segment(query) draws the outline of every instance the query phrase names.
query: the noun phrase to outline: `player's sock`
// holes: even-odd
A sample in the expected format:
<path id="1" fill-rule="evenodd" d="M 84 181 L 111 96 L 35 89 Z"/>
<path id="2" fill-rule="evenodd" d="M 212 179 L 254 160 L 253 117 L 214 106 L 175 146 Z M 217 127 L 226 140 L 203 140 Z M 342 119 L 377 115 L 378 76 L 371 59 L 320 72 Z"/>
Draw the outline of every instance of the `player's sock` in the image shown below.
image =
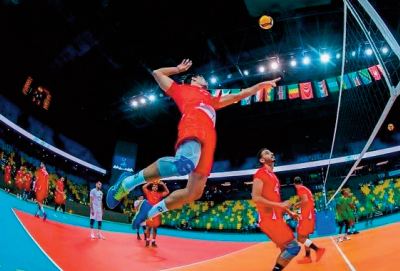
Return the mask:
<path id="1" fill-rule="evenodd" d="M 305 243 L 303 244 L 308 248 L 310 248 L 314 250 L 318 250 L 318 248 L 310 239 L 306 239 Z"/>
<path id="2" fill-rule="evenodd" d="M 305 249 L 306 255 L 306 257 L 310 257 L 310 249 L 305 248 L 307 249 Z"/>
<path id="3" fill-rule="evenodd" d="M 276 264 L 272 270 L 273 271 L 278 271 L 283 270 L 284 267 L 278 263 L 276 263 Z"/>
<path id="4" fill-rule="evenodd" d="M 151 208 L 148 213 L 148 217 L 151 218 L 152 218 L 158 215 L 167 211 L 168 211 L 167 206 L 166 208 L 165 200 L 162 200 Z"/>
<path id="5" fill-rule="evenodd" d="M 122 186 L 123 186 L 125 190 L 130 191 L 140 184 L 145 183 L 145 179 L 143 174 L 143 170 L 142 170 L 137 173 L 131 176 L 125 178 L 122 182 Z"/>

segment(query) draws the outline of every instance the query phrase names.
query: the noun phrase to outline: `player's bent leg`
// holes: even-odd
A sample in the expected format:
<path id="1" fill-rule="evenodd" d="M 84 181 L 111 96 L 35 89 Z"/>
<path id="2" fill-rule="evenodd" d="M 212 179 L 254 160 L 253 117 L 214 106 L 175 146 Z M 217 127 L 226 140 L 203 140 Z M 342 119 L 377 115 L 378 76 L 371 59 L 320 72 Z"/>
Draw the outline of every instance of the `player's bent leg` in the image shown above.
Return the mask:
<path id="1" fill-rule="evenodd" d="M 195 173 L 189 174 L 189 179 L 186 188 L 174 191 L 165 199 L 165 204 L 168 210 L 171 210 L 180 208 L 184 205 L 192 202 L 200 198 L 201 198 L 207 180 L 207 176 L 201 174 Z"/>
<path id="2" fill-rule="evenodd" d="M 195 140 L 189 140 L 182 143 L 179 147 L 174 157 L 165 157 L 161 158 L 143 170 L 133 175 L 124 173 L 120 176 L 115 184 L 108 190 L 106 200 L 108 208 L 114 209 L 126 195 L 136 187 L 144 183 L 155 179 L 176 176 L 182 176 L 191 173 L 196 167 L 199 161 L 201 153 L 201 144 Z"/>
<path id="3" fill-rule="evenodd" d="M 292 241 L 285 245 L 286 246 L 282 248 L 282 251 L 280 255 L 279 256 L 277 263 L 283 266 L 285 266 L 299 253 L 301 248 L 298 243 L 294 240 L 292 240 Z"/>

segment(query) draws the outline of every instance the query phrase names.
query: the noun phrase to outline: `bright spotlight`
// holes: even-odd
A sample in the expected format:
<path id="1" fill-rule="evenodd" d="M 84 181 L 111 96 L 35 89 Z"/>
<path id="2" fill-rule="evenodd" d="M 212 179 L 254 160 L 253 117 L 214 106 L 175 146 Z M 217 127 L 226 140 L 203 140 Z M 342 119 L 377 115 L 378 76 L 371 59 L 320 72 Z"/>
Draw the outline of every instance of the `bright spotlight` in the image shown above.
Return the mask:
<path id="1" fill-rule="evenodd" d="M 134 99 L 131 103 L 131 104 L 133 107 L 137 107 L 138 106 L 138 102 L 135 100 Z"/>
<path id="2" fill-rule="evenodd" d="M 356 55 L 356 51 L 352 51 L 351 54 L 352 57 L 355 57 Z"/>
<path id="3" fill-rule="evenodd" d="M 227 79 L 231 79 L 232 78 L 232 74 L 228 74 L 227 77 Z"/>
<path id="4" fill-rule="evenodd" d="M 151 94 L 148 98 L 151 102 L 155 101 L 156 97 L 154 94 Z"/>
<path id="5" fill-rule="evenodd" d="M 295 67 L 297 65 L 297 61 L 294 59 L 293 58 L 290 62 L 290 66 L 293 67 Z"/>
<path id="6" fill-rule="evenodd" d="M 324 53 L 320 55 L 320 61 L 323 63 L 327 63 L 329 62 L 331 57 L 330 56 L 328 53 Z"/>
<path id="7" fill-rule="evenodd" d="M 276 70 L 280 67 L 279 66 L 278 62 L 274 61 L 272 62 L 271 62 L 270 66 L 272 70 Z"/>
<path id="8" fill-rule="evenodd" d="M 340 53 L 336 53 L 336 59 L 340 59 L 341 58 L 341 54 Z"/>
<path id="9" fill-rule="evenodd" d="M 246 77 L 247 76 L 249 75 L 249 71 L 248 70 L 244 70 L 243 73 Z"/>
<path id="10" fill-rule="evenodd" d="M 139 98 L 141 99 L 139 100 L 141 104 L 146 104 L 146 99 L 142 97 L 143 98 Z"/>
<path id="11" fill-rule="evenodd" d="M 303 59 L 303 64 L 306 65 L 310 64 L 311 60 L 309 56 L 305 56 Z"/>
<path id="12" fill-rule="evenodd" d="M 258 69 L 259 72 L 261 73 L 265 72 L 265 67 L 263 66 L 259 66 Z"/>
<path id="13" fill-rule="evenodd" d="M 371 48 L 367 48 L 365 51 L 365 53 L 367 56 L 371 56 L 373 54 L 373 50 Z"/>
<path id="14" fill-rule="evenodd" d="M 214 76 L 213 75 L 210 79 L 210 82 L 213 84 L 217 83 L 217 78 Z"/>
<path id="15" fill-rule="evenodd" d="M 387 54 L 389 51 L 388 47 L 385 46 L 381 48 L 381 52 L 384 54 Z"/>

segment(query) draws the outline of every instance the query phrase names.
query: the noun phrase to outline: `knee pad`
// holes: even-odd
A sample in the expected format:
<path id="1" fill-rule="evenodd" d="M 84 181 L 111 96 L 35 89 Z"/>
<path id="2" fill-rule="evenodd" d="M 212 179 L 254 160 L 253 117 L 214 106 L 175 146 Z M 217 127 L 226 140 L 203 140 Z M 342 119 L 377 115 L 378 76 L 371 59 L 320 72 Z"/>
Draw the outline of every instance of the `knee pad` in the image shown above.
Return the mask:
<path id="1" fill-rule="evenodd" d="M 178 174 L 181 175 L 186 175 L 190 173 L 194 170 L 195 166 L 195 165 L 192 160 L 189 159 L 184 156 L 179 156 L 179 158 L 174 161 L 174 163 L 177 169 Z"/>
<path id="2" fill-rule="evenodd" d="M 286 245 L 285 248 L 281 254 L 281 257 L 288 261 L 295 257 L 300 251 L 301 248 L 296 241 L 293 240 L 293 241 Z"/>

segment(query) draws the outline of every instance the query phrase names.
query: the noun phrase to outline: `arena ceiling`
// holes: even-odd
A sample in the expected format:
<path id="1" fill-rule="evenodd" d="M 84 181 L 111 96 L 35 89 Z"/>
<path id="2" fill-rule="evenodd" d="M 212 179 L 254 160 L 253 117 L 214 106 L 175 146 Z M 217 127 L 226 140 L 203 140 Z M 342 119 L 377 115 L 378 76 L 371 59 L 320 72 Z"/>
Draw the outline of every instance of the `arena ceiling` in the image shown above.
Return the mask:
<path id="1" fill-rule="evenodd" d="M 283 76 L 283 83 L 322 79 L 338 73 L 340 67 L 335 63 L 324 69 L 317 65 L 294 71 L 284 69 L 275 73 L 245 77 L 243 69 L 254 69 L 260 62 L 279 56 L 284 60 L 307 51 L 317 51 L 321 49 L 340 50 L 342 31 L 342 1 L 324 0 L 294 1 L 235 0 L 231 1 L 129 1 L 95 0 L 75 1 L 59 0 L 45 1 L 3 0 L 0 9 L 0 28 L 1 34 L 0 53 L 2 76 L 1 93 L 56 130 L 89 147 L 104 167 L 109 167 L 115 141 L 121 139 L 139 143 L 139 154 L 144 164 L 163 154 L 171 153 L 176 135 L 176 124 L 179 118 L 178 110 L 168 99 L 160 97 L 157 104 L 138 109 L 132 109 L 129 104 L 131 98 L 152 91 L 157 94 L 161 94 L 150 74 L 151 70 L 158 67 L 176 65 L 184 58 L 192 58 L 193 70 L 209 76 L 214 74 L 221 78 L 219 87 L 246 87 L 256 82 L 277 76 Z M 248 107 L 235 106 L 221 111 L 218 118 L 219 146 L 217 150 L 217 159 L 238 153 L 251 154 L 257 151 L 260 145 L 268 145 L 269 140 L 274 147 L 296 136 L 303 139 L 313 137 L 318 140 L 318 132 L 310 136 L 310 130 L 333 124 L 336 104 L 334 98 L 318 103 L 289 103 L 261 104 Z M 29 74 L 52 92 L 52 102 L 48 111 L 40 110 L 28 103 L 20 90 Z M 398 5 L 395 1 L 380 1 L 379 5 L 391 28 L 399 33 Z M 262 30 L 258 25 L 258 15 L 266 13 L 274 17 L 274 26 L 270 31 Z M 242 150 L 235 150 L 238 141 L 249 142 L 241 145 Z M 331 130 L 319 133 L 329 138 Z M 268 129 L 258 132 L 261 125 L 267 125 Z"/>

